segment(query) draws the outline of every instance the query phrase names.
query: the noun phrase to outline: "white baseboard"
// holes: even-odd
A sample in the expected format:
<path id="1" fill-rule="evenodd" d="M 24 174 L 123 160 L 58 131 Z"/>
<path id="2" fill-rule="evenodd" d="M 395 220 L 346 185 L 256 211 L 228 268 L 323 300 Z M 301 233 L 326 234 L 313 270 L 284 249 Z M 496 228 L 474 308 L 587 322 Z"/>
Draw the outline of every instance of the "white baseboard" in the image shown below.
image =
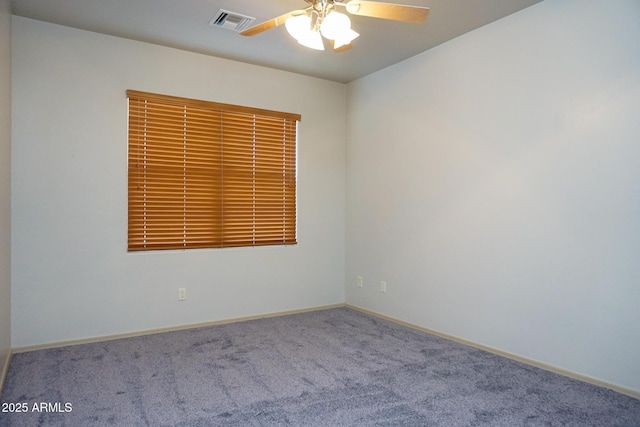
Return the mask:
<path id="1" fill-rule="evenodd" d="M 3 384 L 12 354 L 75 345 L 107 341 L 118 339 L 196 328 L 289 315 L 331 309 L 345 307 L 408 327 L 482 350 L 574 379 L 616 391 L 640 400 L 640 390 L 635 390 L 555 366 L 458 337 L 404 321 L 390 316 L 349 304 L 340 303 L 338 304 L 312 307 L 301 309 L 267 313 L 258 315 L 240 317 L 208 322 L 147 330 L 82 339 L 16 348 L 9 353 L 0 377 L 0 397 Z"/>
<path id="2" fill-rule="evenodd" d="M 7 374 L 12 356 L 12 352 L 10 349 L 5 360 L 3 366 L 2 370 L 0 372 L 0 399 L 2 396 L 2 392 L 4 389 L 4 384 Z"/>
<path id="3" fill-rule="evenodd" d="M 408 322 L 389 316 L 349 304 L 345 304 L 346 307 L 383 319 L 424 332 L 479 349 L 548 371 L 564 376 L 601 387 L 606 388 L 640 400 L 640 390 L 635 390 L 585 375 L 552 365 L 532 359 L 498 349 L 461 338 Z"/>
<path id="4" fill-rule="evenodd" d="M 115 340 L 118 339 L 135 337 L 159 333 L 170 332 L 189 329 L 233 323 L 296 314 L 345 307 L 344 303 L 330 305 L 318 306 L 277 312 L 273 312 L 256 315 L 239 317 L 207 322 L 146 330 L 117 334 L 80 339 L 14 348 L 13 351 L 14 354 L 62 347 Z"/>

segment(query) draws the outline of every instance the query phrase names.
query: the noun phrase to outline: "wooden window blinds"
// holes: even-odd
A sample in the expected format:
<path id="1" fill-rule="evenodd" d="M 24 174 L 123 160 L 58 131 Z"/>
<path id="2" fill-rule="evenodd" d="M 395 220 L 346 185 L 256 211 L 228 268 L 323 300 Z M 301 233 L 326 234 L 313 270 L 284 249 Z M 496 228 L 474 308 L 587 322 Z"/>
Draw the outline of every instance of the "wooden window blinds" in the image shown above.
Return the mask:
<path id="1" fill-rule="evenodd" d="M 296 244 L 296 138 L 299 115 L 127 90 L 129 107 L 128 130 L 128 251 Z"/>

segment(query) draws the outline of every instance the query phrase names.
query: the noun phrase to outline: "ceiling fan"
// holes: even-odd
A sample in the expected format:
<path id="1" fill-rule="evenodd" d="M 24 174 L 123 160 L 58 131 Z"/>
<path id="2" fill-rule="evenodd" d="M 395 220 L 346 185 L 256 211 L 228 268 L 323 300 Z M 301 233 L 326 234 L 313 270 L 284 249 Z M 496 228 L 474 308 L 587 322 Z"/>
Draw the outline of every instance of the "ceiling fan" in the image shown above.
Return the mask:
<path id="1" fill-rule="evenodd" d="M 244 36 L 253 36 L 284 24 L 287 30 L 300 44 L 313 49 L 324 50 L 323 37 L 330 40 L 333 50 L 339 52 L 349 49 L 353 40 L 360 35 L 351 28 L 351 22 L 347 15 L 336 10 L 341 8 L 348 13 L 354 15 L 394 20 L 411 23 L 423 23 L 430 11 L 428 7 L 415 6 L 360 0 L 304 0 L 309 4 L 307 8 L 293 11 L 256 25 L 239 33 Z"/>

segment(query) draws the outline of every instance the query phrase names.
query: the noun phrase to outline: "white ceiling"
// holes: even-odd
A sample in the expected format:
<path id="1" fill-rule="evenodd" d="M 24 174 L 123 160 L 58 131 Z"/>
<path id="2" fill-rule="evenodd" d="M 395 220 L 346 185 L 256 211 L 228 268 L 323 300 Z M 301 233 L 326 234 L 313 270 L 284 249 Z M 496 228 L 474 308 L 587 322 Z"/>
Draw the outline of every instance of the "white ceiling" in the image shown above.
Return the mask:
<path id="1" fill-rule="evenodd" d="M 316 51 L 302 46 L 289 36 L 284 25 L 253 37 L 244 37 L 233 31 L 207 25 L 219 8 L 257 18 L 255 24 L 297 9 L 303 9 L 309 5 L 302 0 L 11 0 L 12 12 L 16 15 L 106 34 L 133 39 L 274 68 L 346 83 L 415 55 L 449 40 L 541 1 L 535 0 L 386 0 L 386 2 L 430 7 L 430 15 L 424 24 L 412 24 L 352 15 L 352 27 L 362 35 L 353 42 L 353 49 L 336 54 L 330 50 Z"/>

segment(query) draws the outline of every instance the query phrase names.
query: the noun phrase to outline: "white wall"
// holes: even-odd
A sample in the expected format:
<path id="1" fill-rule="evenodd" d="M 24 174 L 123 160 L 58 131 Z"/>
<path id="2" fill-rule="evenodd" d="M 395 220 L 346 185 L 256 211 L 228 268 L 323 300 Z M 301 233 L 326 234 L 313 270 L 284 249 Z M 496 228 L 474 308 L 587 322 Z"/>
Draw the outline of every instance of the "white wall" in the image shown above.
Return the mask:
<path id="1" fill-rule="evenodd" d="M 549 0 L 349 85 L 345 107 L 345 87 L 341 84 L 13 17 L 13 70 L 12 221 L 2 210 L 0 250 L 8 251 L 8 224 L 12 224 L 12 345 L 18 347 L 343 302 L 347 302 L 424 326 L 640 391 L 640 266 L 640 169 L 639 165 L 640 55 L 640 5 L 634 0 L 612 2 Z M 126 107 L 124 93 L 127 88 L 301 113 L 299 164 L 299 244 L 295 247 L 162 252 L 130 255 L 126 251 Z M 8 266 L 1 265 L 0 352 L 8 350 Z M 9 92 L 7 60 L 0 67 L 0 90 Z M 0 146 L 4 174 L 9 168 L 7 143 Z M 8 205 L 8 178 L 0 186 L 3 207 Z M 177 302 L 177 287 L 187 286 L 188 301 Z M 8 120 L 9 109 L 1 96 L 0 119 Z M 1 36 L 6 33 L 7 13 L 0 14 Z M 388 282 L 388 293 L 378 292 L 380 279 Z M 345 263 L 345 196 L 348 202 Z M 364 288 L 356 288 L 356 275 L 364 276 Z M 345 141 L 347 137 L 347 175 L 345 195 Z M 5 43 L 0 58 L 9 57 Z"/>
<path id="2" fill-rule="evenodd" d="M 10 271 L 11 261 L 11 178 L 10 174 L 11 168 L 11 18 L 9 0 L 0 0 L 0 392 L 4 377 L 4 370 L 8 360 L 11 346 L 11 275 Z"/>
<path id="3" fill-rule="evenodd" d="M 346 86 L 327 81 L 25 19 L 13 17 L 13 184 L 12 344 L 17 347 L 174 326 L 344 302 L 345 142 Z M 299 113 L 303 116 L 299 127 L 298 246 L 279 247 L 127 253 L 126 114 L 125 90 L 130 89 Z M 177 287 L 187 287 L 187 301 L 177 302 Z"/>
<path id="4" fill-rule="evenodd" d="M 347 207 L 347 302 L 416 324 L 605 381 L 640 391 L 640 45 L 640 1 L 548 0 L 394 66 L 351 83 L 348 88 Z M 379 280 L 387 280 L 388 293 L 379 292 Z M 364 278 L 364 288 L 355 287 L 358 274 Z"/>

